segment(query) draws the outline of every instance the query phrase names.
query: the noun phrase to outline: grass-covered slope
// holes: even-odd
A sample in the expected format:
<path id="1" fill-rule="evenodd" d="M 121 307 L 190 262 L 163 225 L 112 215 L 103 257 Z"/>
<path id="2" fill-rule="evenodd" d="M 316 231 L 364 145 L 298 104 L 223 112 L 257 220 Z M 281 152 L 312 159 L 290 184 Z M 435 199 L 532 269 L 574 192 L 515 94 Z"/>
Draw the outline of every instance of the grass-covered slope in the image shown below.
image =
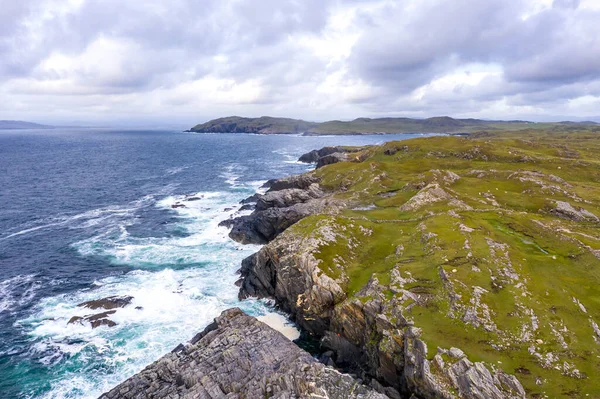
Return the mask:
<path id="1" fill-rule="evenodd" d="M 597 123 L 591 122 L 536 123 L 525 121 L 492 121 L 476 119 L 457 119 L 449 117 L 436 117 L 424 119 L 404 118 L 360 118 L 350 121 L 330 121 L 319 123 L 293 119 L 269 117 L 265 116 L 258 118 L 247 118 L 232 116 L 213 120 L 195 126 L 189 131 L 201 133 L 243 133 L 276 134 L 334 135 L 363 134 L 418 133 L 469 133 L 483 130 L 500 131 L 514 131 L 528 129 L 575 128 L 596 127 Z"/>
<path id="2" fill-rule="evenodd" d="M 600 288 L 600 135 L 592 133 L 531 133 L 527 134 L 480 135 L 476 138 L 438 137 L 388 143 L 355 156 L 357 161 L 339 163 L 316 170 L 324 187 L 338 191 L 338 197 L 360 202 L 360 207 L 334 215 L 317 215 L 306 218 L 290 228 L 289 234 L 315 239 L 326 231 L 328 236 L 314 254 L 322 271 L 343 287 L 350 296 L 360 297 L 359 292 L 373 276 L 385 287 L 388 301 L 401 304 L 403 316 L 421 328 L 432 359 L 438 348 L 460 347 L 472 359 L 518 376 L 529 397 L 572 398 L 600 396 Z"/>
<path id="3" fill-rule="evenodd" d="M 265 116 L 258 118 L 247 118 L 232 116 L 212 120 L 195 126 L 189 131 L 201 133 L 245 133 L 268 134 L 297 134 L 305 132 L 318 124 L 295 119 L 283 118 L 277 118 Z"/>

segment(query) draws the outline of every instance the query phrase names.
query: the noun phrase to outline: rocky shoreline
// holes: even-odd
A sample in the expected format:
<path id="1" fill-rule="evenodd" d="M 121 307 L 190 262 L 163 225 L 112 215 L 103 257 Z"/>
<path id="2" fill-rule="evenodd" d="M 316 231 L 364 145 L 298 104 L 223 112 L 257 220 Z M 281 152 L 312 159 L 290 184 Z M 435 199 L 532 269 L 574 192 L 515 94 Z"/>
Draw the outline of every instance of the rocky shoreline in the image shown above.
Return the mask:
<path id="1" fill-rule="evenodd" d="M 263 195 L 256 195 L 245 201 L 247 208 L 253 208 L 252 214 L 225 221 L 221 224 L 231 228 L 230 237 L 241 243 L 265 244 L 260 251 L 244 260 L 240 272 L 240 300 L 249 297 L 270 298 L 313 338 L 319 341 L 325 366 L 280 334 L 236 309 L 226 311 L 188 344 L 183 345 L 104 395 L 101 399 L 154 397 L 159 398 L 282 397 L 377 398 L 524 398 L 525 392 L 518 379 L 498 368 L 488 368 L 484 363 L 471 361 L 460 348 L 438 348 L 432 360 L 418 326 L 403 314 L 405 297 L 418 300 L 412 292 L 406 290 L 403 297 L 389 299 L 385 287 L 373 276 L 356 296 L 350 296 L 340 283 L 322 271 L 314 253 L 317 248 L 333 238 L 336 233 L 328 223 L 319 226 L 319 239 L 306 239 L 287 229 L 304 218 L 316 214 L 334 215 L 356 205 L 353 201 L 334 198 L 335 191 L 325 189 L 314 172 L 267 182 L 268 191 Z M 317 168 L 342 161 L 362 161 L 359 150 L 338 147 L 314 151 L 301 157 L 301 161 L 317 163 Z M 404 278 L 397 272 L 391 276 L 401 288 Z M 357 376 L 342 374 L 330 366 Z"/>
<path id="2" fill-rule="evenodd" d="M 384 399 L 385 396 L 362 384 L 353 377 L 321 364 L 280 333 L 238 309 L 234 308 L 225 311 L 189 342 L 178 346 L 173 351 L 103 395 L 99 399 L 136 398 L 193 398 L 206 399 L 229 398 L 321 398 L 342 399 L 346 398 L 365 399 Z"/>
<path id="3" fill-rule="evenodd" d="M 240 300 L 248 297 L 271 298 L 303 329 L 319 340 L 323 350 L 333 354 L 327 359 L 338 368 L 355 373 L 379 391 L 392 398 L 414 397 L 423 398 L 523 398 L 526 392 L 516 378 L 499 370 L 491 371 L 482 363 L 471 362 L 459 348 L 439 349 L 432 362 L 427 359 L 427 345 L 420 339 L 421 331 L 402 315 L 402 303 L 387 300 L 383 288 L 374 277 L 358 296 L 370 298 L 367 302 L 350 298 L 338 283 L 321 271 L 313 253 L 335 231 L 328 231 L 330 226 L 323 226 L 323 239 L 307 240 L 278 228 L 274 229 L 277 233 L 255 242 L 270 242 L 258 252 L 243 261 L 240 281 Z M 269 192 L 257 198 L 257 209 L 251 215 L 233 220 L 231 238 L 240 242 L 250 242 L 247 237 L 254 237 L 254 231 L 263 231 L 265 207 L 258 204 L 270 203 L 274 213 L 293 216 L 283 224 L 276 218 L 278 226 L 291 225 L 310 214 L 324 213 L 333 214 L 353 205 L 348 201 L 343 202 L 330 198 L 333 192 L 328 193 L 319 186 L 318 178 L 311 172 L 303 175 L 286 178 L 282 183 L 273 183 Z M 299 161 L 316 163 L 318 168 L 330 164 L 348 160 L 348 155 L 365 149 L 348 150 L 330 147 L 304 154 Z M 288 201 L 273 201 L 272 198 L 285 197 Z M 385 315 L 391 313 L 395 316 L 393 322 Z M 294 195 L 290 196 L 288 192 L 293 185 Z M 331 206 L 314 206 L 318 203 Z M 307 211 L 297 212 L 298 207 Z"/>

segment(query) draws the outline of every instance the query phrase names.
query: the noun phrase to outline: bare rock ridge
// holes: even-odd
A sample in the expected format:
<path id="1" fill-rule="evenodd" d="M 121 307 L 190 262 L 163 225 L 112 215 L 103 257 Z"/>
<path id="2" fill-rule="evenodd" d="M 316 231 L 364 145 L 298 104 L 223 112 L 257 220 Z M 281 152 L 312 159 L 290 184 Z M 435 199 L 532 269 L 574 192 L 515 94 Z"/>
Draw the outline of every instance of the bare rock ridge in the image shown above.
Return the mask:
<path id="1" fill-rule="evenodd" d="M 340 201 L 329 198 L 319 185 L 320 178 L 311 173 L 267 181 L 265 185 L 269 190 L 263 195 L 256 194 L 242 201 L 246 209 L 251 208 L 250 204 L 254 204 L 254 213 L 223 221 L 220 225 L 231 227 L 230 237 L 236 241 L 245 244 L 265 244 L 272 240 L 290 226 L 307 216 L 327 211 L 334 213 L 338 209 L 344 208 L 348 205 Z M 320 150 L 314 150 L 301 156 L 299 161 L 309 163 L 316 163 L 318 168 L 326 165 L 349 160 L 349 154 L 358 153 L 368 147 L 325 147 Z"/>
<path id="2" fill-rule="evenodd" d="M 340 201 L 329 199 L 319 186 L 319 179 L 310 173 L 305 175 L 292 176 L 267 183 L 270 188 L 266 194 L 253 196 L 242 202 L 249 203 L 255 202 L 255 211 L 251 214 L 224 221 L 221 224 L 232 228 L 229 236 L 236 241 L 245 244 L 264 244 L 272 240 L 290 226 L 308 215 L 322 212 L 328 209 L 332 212 L 343 205 Z"/>
<path id="3" fill-rule="evenodd" d="M 103 395 L 99 399 L 186 398 L 212 399 L 223 398 L 328 398 L 384 399 L 385 396 L 365 386 L 349 375 L 341 373 L 316 361 L 313 357 L 274 329 L 234 308 L 225 311 L 210 325 L 186 344 L 180 345 L 171 352 Z"/>
<path id="4" fill-rule="evenodd" d="M 360 152 L 367 147 L 347 147 L 337 146 L 335 147 L 324 147 L 318 150 L 313 150 L 301 156 L 298 161 L 306 163 L 316 163 L 318 168 L 333 163 L 343 161 L 347 159 L 347 154 Z"/>

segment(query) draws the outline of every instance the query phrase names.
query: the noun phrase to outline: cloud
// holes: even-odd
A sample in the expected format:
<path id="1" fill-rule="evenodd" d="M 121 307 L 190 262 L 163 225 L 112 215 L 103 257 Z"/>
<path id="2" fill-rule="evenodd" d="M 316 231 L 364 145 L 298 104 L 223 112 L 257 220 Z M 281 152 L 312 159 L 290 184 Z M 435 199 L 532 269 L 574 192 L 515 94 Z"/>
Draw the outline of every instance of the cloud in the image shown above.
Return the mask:
<path id="1" fill-rule="evenodd" d="M 258 2 L 250 0 L 149 0 L 144 2 L 108 0 L 22 0 L 2 6 L 0 15 L 0 118 L 48 121 L 89 120 L 158 120 L 191 123 L 226 114 L 276 114 L 317 120 L 390 115 L 428 116 L 445 114 L 492 118 L 535 117 L 548 119 L 567 110 L 575 117 L 595 116 L 594 107 L 600 97 L 600 8 L 595 0 L 525 0 L 517 3 L 503 0 L 405 0 L 267 0 Z"/>

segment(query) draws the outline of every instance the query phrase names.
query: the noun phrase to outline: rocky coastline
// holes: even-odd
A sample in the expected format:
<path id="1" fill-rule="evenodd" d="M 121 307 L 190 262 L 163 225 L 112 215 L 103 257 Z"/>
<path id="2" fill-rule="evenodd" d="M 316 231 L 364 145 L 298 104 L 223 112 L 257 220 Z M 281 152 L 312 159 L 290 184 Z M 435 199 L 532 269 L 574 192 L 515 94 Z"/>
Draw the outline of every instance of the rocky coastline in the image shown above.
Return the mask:
<path id="1" fill-rule="evenodd" d="M 322 273 L 313 254 L 322 241 L 318 240 L 305 240 L 280 228 L 268 230 L 278 232 L 268 236 L 262 235 L 259 241 L 247 240 L 257 235 L 255 231 L 263 231 L 265 203 L 270 204 L 274 213 L 293 216 L 283 224 L 277 219 L 276 226 L 291 225 L 311 214 L 324 213 L 333 214 L 354 205 L 351 201 L 342 202 L 329 198 L 335 193 L 324 190 L 315 174 L 309 173 L 271 183 L 270 189 L 264 196 L 258 196 L 255 211 L 250 215 L 231 221 L 232 231 L 229 237 L 240 242 L 268 243 L 258 252 L 243 261 L 240 281 L 240 300 L 248 297 L 271 298 L 304 330 L 320 341 L 322 350 L 333 354 L 327 359 L 338 368 L 357 374 L 380 392 L 391 398 L 521 398 L 525 396 L 523 388 L 516 378 L 501 371 L 490 371 L 481 363 L 474 363 L 458 348 L 439 349 L 434 359 L 435 364 L 427 359 L 427 346 L 420 338 L 420 329 L 403 317 L 401 303 L 387 300 L 383 288 L 375 278 L 369 281 L 359 296 L 371 298 L 366 302 L 350 298 L 336 281 Z M 339 147 L 327 147 L 302 155 L 299 160 L 316 164 L 317 169 L 326 165 L 349 160 L 349 155 L 362 151 L 367 148 L 346 149 Z M 385 316 L 394 313 L 394 322 Z M 336 233 L 326 231 L 325 236 Z M 331 206 L 314 206 L 327 203 Z M 286 190 L 296 190 L 293 195 Z"/>
<path id="2" fill-rule="evenodd" d="M 242 202 L 253 213 L 223 221 L 234 241 L 264 245 L 241 263 L 239 299 L 251 297 L 272 299 L 278 308 L 287 313 L 313 343 L 310 355 L 288 340 L 282 352 L 285 358 L 303 359 L 301 369 L 309 373 L 311 392 L 289 377 L 298 367 L 266 356 L 252 357 L 270 347 L 272 356 L 279 354 L 279 339 L 252 318 L 230 309 L 197 337 L 107 394 L 106 399 L 121 397 L 311 397 L 465 398 L 476 399 L 571 397 L 596 392 L 589 377 L 595 366 L 587 360 L 600 340 L 592 301 L 570 285 L 573 280 L 587 290 L 586 279 L 594 279 L 583 265 L 598 265 L 600 251 L 579 237 L 590 239 L 597 228 L 600 211 L 594 196 L 598 175 L 588 166 L 596 145 L 587 136 L 566 142 L 541 136 L 538 142 L 520 140 L 491 142 L 488 134 L 483 139 L 446 137 L 413 140 L 357 149 L 334 146 L 304 154 L 300 160 L 317 164 L 314 171 L 267 182 L 265 194 L 256 194 Z M 228 330 L 230 316 L 254 327 L 240 336 Z M 249 353 L 261 374 L 260 384 L 254 371 L 240 376 Z M 559 164 L 578 170 L 578 182 L 569 181 Z M 190 359 L 207 356 L 216 358 L 206 370 Z M 201 337 L 220 336 L 215 347 Z M 220 352 L 240 354 L 227 359 L 225 367 Z M 558 148 L 557 155 L 547 156 L 549 148 Z M 270 385 L 276 380 L 287 381 L 282 385 Z M 225 340 L 230 334 L 241 339 Z"/>
<path id="3" fill-rule="evenodd" d="M 245 314 L 240 309 L 234 308 L 225 311 L 188 343 L 179 345 L 173 351 L 103 395 L 99 399 L 184 398 L 214 399 L 223 398 L 321 398 L 342 399 L 346 398 L 361 399 L 384 399 L 385 396 L 362 384 L 351 376 L 320 363 L 281 334 L 258 320 Z"/>

